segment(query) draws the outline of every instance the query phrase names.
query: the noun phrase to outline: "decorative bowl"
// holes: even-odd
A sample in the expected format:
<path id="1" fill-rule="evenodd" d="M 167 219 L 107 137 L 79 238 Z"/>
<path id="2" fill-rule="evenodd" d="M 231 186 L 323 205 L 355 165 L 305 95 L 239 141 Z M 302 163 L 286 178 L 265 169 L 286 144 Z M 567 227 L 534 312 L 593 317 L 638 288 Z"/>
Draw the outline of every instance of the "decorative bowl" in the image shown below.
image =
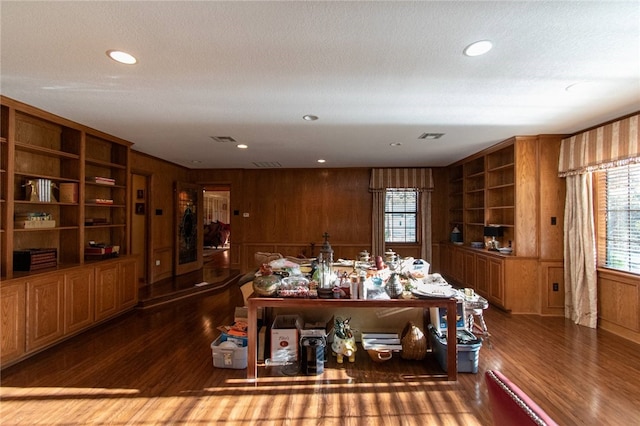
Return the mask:
<path id="1" fill-rule="evenodd" d="M 380 363 L 390 360 L 392 357 L 392 351 L 388 350 L 384 350 L 368 349 L 367 352 L 372 360 L 373 362 Z"/>
<path id="2" fill-rule="evenodd" d="M 261 296 L 271 296 L 275 294 L 280 284 L 280 280 L 279 276 L 274 274 L 275 275 L 271 275 L 259 276 L 255 277 L 253 281 L 253 288 L 255 293 Z"/>

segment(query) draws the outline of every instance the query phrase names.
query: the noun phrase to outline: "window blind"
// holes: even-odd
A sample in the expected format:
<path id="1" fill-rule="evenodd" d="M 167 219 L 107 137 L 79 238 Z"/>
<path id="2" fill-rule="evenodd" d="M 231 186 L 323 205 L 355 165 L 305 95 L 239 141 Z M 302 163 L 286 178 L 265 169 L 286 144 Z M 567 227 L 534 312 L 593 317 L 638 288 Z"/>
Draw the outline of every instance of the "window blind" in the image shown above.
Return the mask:
<path id="1" fill-rule="evenodd" d="M 598 186 L 600 190 L 600 197 L 604 202 L 599 203 L 598 265 L 614 269 L 635 273 L 640 273 L 640 164 L 630 164 L 630 165 L 612 168 L 598 174 Z"/>
<path id="2" fill-rule="evenodd" d="M 418 191 L 414 190 L 409 190 L 393 188 L 389 188 L 386 193 L 385 214 L 385 242 L 417 242 L 417 236 Z"/>

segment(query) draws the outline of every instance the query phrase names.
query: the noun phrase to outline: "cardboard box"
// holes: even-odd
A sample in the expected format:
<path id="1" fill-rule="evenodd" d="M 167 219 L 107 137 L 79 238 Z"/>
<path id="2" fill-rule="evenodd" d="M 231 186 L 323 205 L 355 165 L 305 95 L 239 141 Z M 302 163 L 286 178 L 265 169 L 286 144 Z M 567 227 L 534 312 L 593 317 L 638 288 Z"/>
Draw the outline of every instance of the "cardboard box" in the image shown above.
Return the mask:
<path id="1" fill-rule="evenodd" d="M 430 310 L 430 315 L 431 323 L 440 334 L 446 336 L 448 327 L 447 322 L 447 309 L 443 307 L 431 307 Z M 456 322 L 456 330 L 462 330 L 466 329 L 466 325 L 464 308 L 463 303 L 457 303 Z"/>
<path id="2" fill-rule="evenodd" d="M 276 362 L 285 361 L 296 361 L 298 358 L 298 351 L 300 335 L 300 331 L 302 328 L 302 321 L 299 315 L 279 315 L 275 317 L 271 330 L 271 359 Z"/>
<path id="3" fill-rule="evenodd" d="M 219 346 L 222 342 L 221 336 L 214 340 L 211 344 L 213 363 L 214 367 L 219 368 L 244 369 L 247 368 L 248 360 L 247 362 L 248 351 L 247 347 L 227 348 Z"/>

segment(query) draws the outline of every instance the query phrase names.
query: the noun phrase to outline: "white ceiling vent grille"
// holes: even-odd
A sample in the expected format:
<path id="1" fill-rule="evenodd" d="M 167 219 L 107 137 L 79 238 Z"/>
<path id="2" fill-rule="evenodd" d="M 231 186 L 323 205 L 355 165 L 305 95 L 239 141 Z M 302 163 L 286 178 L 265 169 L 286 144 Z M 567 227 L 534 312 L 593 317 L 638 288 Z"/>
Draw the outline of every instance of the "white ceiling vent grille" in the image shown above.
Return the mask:
<path id="1" fill-rule="evenodd" d="M 253 162 L 254 165 L 258 168 L 279 168 L 283 166 L 278 162 Z"/>
<path id="2" fill-rule="evenodd" d="M 443 134 L 445 133 L 424 133 L 417 138 L 419 139 L 425 139 L 429 140 L 438 139 L 445 135 Z"/>
<path id="3" fill-rule="evenodd" d="M 236 141 L 233 137 L 227 136 L 211 136 L 211 140 L 212 139 L 217 142 L 224 143 L 236 143 Z"/>

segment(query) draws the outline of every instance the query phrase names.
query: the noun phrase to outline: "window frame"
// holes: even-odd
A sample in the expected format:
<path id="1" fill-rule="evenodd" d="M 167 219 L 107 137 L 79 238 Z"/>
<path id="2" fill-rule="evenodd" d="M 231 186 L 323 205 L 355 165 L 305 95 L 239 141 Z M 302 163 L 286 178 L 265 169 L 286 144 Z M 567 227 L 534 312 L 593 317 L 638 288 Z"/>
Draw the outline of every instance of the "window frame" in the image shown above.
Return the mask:
<path id="1" fill-rule="evenodd" d="M 398 245 L 415 246 L 421 244 L 421 192 L 416 188 L 405 188 L 389 187 L 385 189 L 384 214 L 384 243 L 387 245 Z M 415 215 L 415 241 L 387 241 L 387 214 L 392 214 L 394 213 L 399 213 Z M 387 196 L 389 192 L 410 192 L 415 194 L 416 198 L 416 207 L 415 212 L 403 211 L 404 212 L 392 211 L 387 211 Z"/>
<path id="2" fill-rule="evenodd" d="M 634 276 L 640 278 L 640 273 L 630 269 L 621 269 L 607 264 L 608 258 L 608 254 L 607 215 L 608 210 L 607 201 L 607 173 L 614 168 L 597 171 L 593 173 L 594 211 L 596 254 L 596 267 L 600 269 L 604 269 Z M 622 167 L 627 167 L 629 166 L 640 167 L 640 164 L 630 164 Z"/>

